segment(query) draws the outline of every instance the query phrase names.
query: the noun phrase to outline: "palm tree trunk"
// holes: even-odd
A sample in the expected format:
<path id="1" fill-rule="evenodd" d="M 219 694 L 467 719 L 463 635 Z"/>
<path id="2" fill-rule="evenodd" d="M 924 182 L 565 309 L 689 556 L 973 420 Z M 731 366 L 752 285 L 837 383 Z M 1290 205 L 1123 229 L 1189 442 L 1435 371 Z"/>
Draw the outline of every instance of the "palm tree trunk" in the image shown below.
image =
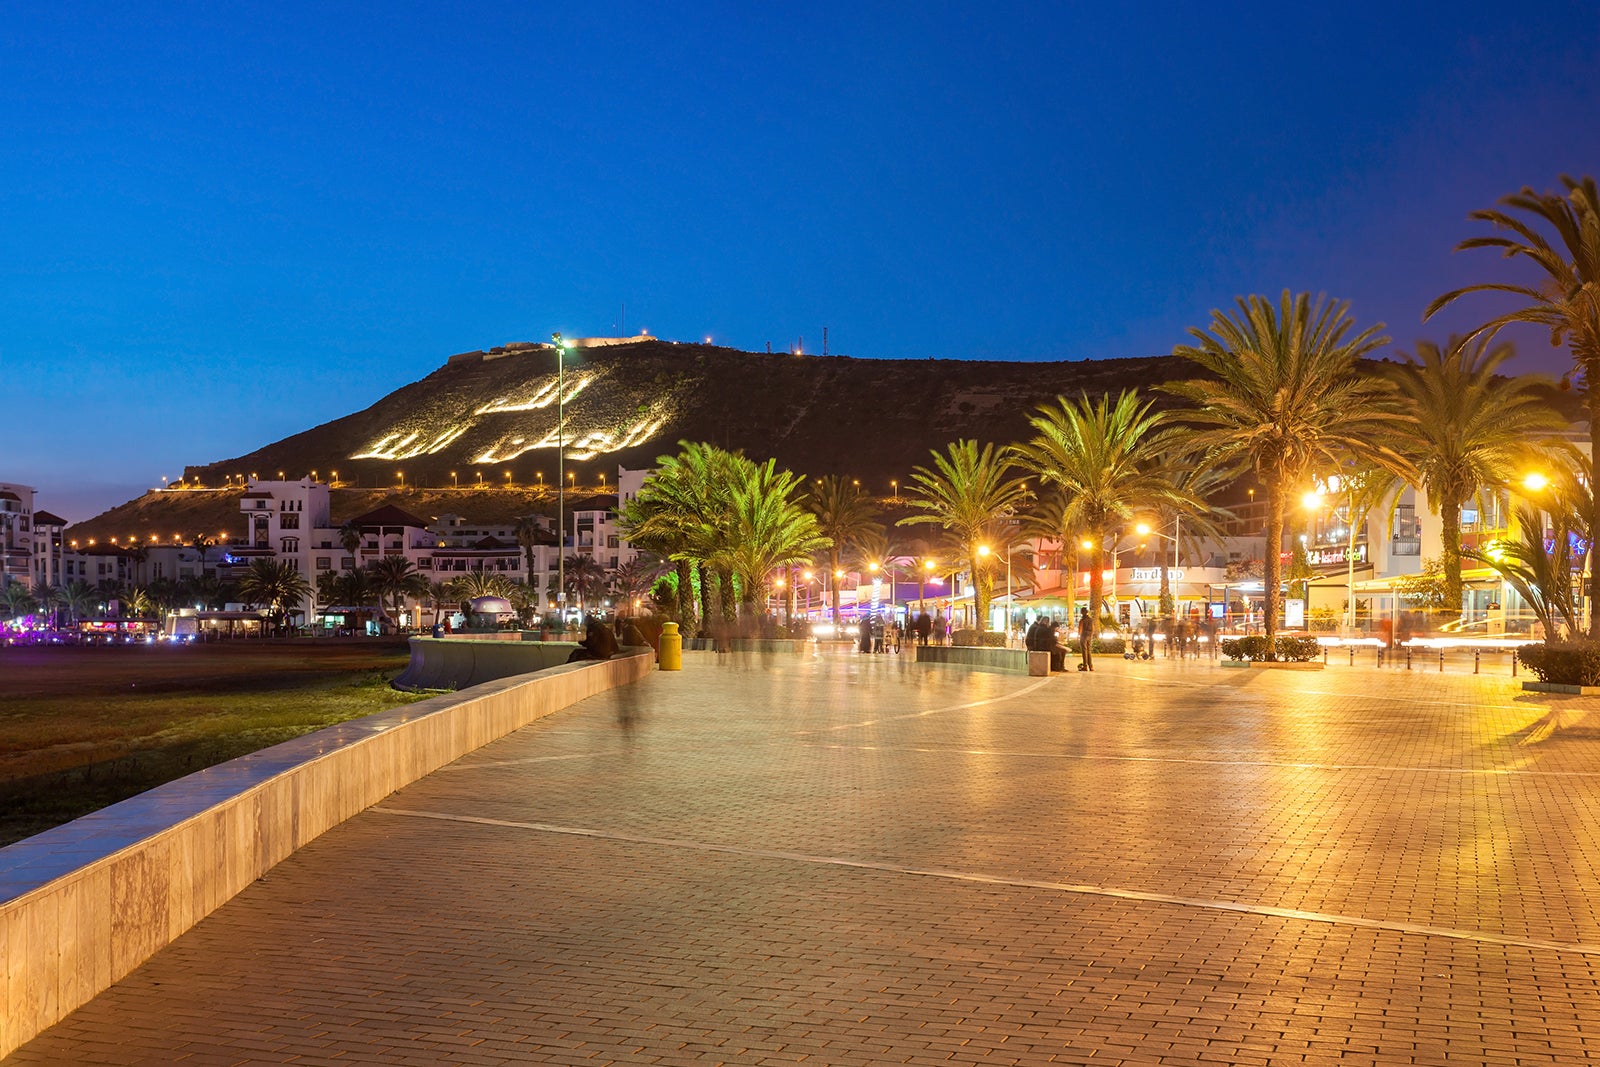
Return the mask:
<path id="1" fill-rule="evenodd" d="M 1446 500 L 1441 502 L 1442 536 L 1442 560 L 1445 584 L 1445 610 L 1458 619 L 1463 616 L 1463 583 L 1461 573 L 1461 551 L 1460 502 Z"/>
<path id="2" fill-rule="evenodd" d="M 1080 566 L 1080 550 L 1075 536 L 1069 548 L 1063 546 L 1070 564 L 1068 578 L 1063 584 L 1065 595 L 1067 619 L 1070 624 L 1075 621 L 1076 613 L 1076 584 L 1077 572 Z"/>
<path id="3" fill-rule="evenodd" d="M 1587 521 L 1589 542 L 1587 576 L 1584 592 L 1589 601 L 1589 638 L 1600 639 L 1600 595 L 1600 584 L 1597 580 L 1597 563 L 1600 559 L 1600 552 L 1595 551 L 1594 540 L 1600 533 L 1600 487 L 1594 486 L 1592 476 L 1589 488 Z M 1585 362 L 1584 373 L 1592 441 L 1595 427 L 1600 427 L 1600 382 L 1596 381 L 1596 371 L 1600 369 L 1592 359 Z M 1596 463 L 1591 470 L 1600 470 L 1600 463 Z"/>
<path id="4" fill-rule="evenodd" d="M 980 632 L 987 632 L 988 626 L 989 589 L 984 579 L 986 575 L 980 563 L 980 558 L 974 550 L 969 556 L 972 579 L 974 611 L 976 616 L 974 626 Z"/>
<path id="5" fill-rule="evenodd" d="M 1092 554 L 1089 581 L 1089 591 L 1090 599 L 1089 610 L 1095 626 L 1098 629 L 1103 607 L 1104 567 L 1105 554 L 1103 545 L 1104 537 L 1097 540 Z"/>
<path id="6" fill-rule="evenodd" d="M 1282 479 L 1273 479 L 1268 486 L 1268 507 L 1266 541 L 1264 556 L 1265 631 L 1267 642 L 1266 659 L 1275 659 L 1275 640 L 1278 628 L 1278 617 L 1282 604 L 1280 585 L 1282 576 L 1281 551 L 1285 519 L 1284 512 L 1285 487 Z"/>
<path id="7" fill-rule="evenodd" d="M 680 625 L 686 633 L 692 633 L 695 620 L 692 564 L 685 560 L 680 560 L 675 563 L 677 608 Z"/>
<path id="8" fill-rule="evenodd" d="M 701 611 L 697 631 L 697 636 L 708 636 L 712 619 L 711 586 L 712 575 L 709 568 L 702 563 L 696 562 L 694 566 L 695 575 L 698 581 Z"/>
<path id="9" fill-rule="evenodd" d="M 831 548 L 828 555 L 829 569 L 824 581 L 832 579 L 831 594 L 831 605 L 834 625 L 839 625 L 840 609 L 840 596 L 838 570 L 838 554 L 836 548 Z"/>
<path id="10" fill-rule="evenodd" d="M 718 572 L 718 584 L 722 618 L 730 623 L 737 619 L 737 602 L 735 598 L 735 588 L 732 569 L 720 568 Z"/>

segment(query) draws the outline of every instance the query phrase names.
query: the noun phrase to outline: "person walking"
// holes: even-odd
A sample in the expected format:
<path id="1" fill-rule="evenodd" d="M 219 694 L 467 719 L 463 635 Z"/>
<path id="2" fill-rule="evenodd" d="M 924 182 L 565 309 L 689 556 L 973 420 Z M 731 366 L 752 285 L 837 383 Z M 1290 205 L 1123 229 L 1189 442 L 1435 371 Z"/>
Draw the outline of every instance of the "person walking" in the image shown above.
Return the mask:
<path id="1" fill-rule="evenodd" d="M 1081 646 L 1081 660 L 1078 670 L 1083 671 L 1093 671 L 1092 656 L 1092 645 L 1094 637 L 1094 624 L 1087 607 L 1082 607 L 1080 611 L 1077 627 Z"/>

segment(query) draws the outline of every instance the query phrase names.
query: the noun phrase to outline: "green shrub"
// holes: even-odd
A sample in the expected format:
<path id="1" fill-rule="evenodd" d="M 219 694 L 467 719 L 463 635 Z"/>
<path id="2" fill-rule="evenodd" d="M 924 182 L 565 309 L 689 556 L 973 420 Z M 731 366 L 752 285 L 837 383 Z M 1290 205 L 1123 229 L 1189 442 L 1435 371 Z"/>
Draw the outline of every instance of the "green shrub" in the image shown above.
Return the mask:
<path id="1" fill-rule="evenodd" d="M 1121 637 L 1101 638 L 1096 637 L 1091 646 L 1093 654 L 1114 655 L 1123 655 L 1126 648 L 1125 640 Z M 1081 640 L 1073 639 L 1067 643 L 1070 653 L 1075 656 L 1081 655 Z"/>
<path id="2" fill-rule="evenodd" d="M 986 631 L 980 631 L 973 629 L 958 629 L 952 633 L 951 643 L 953 646 L 1006 647 L 1006 635 L 1000 632 Z"/>
<path id="3" fill-rule="evenodd" d="M 1537 675 L 1540 680 L 1547 683 L 1586 686 L 1600 686 L 1600 641 L 1572 641 L 1568 642 L 1548 642 L 1523 646 L 1516 652 L 1521 662 Z"/>
<path id="4" fill-rule="evenodd" d="M 1268 657 L 1267 639 L 1263 636 L 1247 636 L 1243 637 L 1223 639 L 1220 643 L 1221 652 L 1231 660 L 1261 661 L 1271 658 L 1288 662 L 1309 662 L 1321 653 L 1317 638 L 1307 636 L 1298 637 L 1282 636 L 1276 638 L 1276 657 Z"/>

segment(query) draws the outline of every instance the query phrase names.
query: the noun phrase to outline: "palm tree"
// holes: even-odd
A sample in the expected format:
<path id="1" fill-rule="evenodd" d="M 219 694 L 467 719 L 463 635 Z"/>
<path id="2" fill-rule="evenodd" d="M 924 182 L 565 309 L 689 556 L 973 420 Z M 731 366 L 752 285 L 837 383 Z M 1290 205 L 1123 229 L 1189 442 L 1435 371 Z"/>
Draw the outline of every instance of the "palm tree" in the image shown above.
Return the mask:
<path id="1" fill-rule="evenodd" d="M 580 615 L 586 612 L 588 602 L 602 595 L 606 585 L 606 574 L 604 568 L 593 556 L 577 553 L 567 557 L 565 564 L 565 575 L 569 592 L 573 594 L 578 603 Z"/>
<path id="2" fill-rule="evenodd" d="M 509 598 L 512 583 L 506 576 L 496 572 L 475 570 L 456 576 L 445 584 L 452 594 L 465 599 L 474 599 L 485 596 L 495 596 Z"/>
<path id="3" fill-rule="evenodd" d="M 1415 465 L 1431 510 L 1440 515 L 1443 526 L 1442 560 L 1446 609 L 1459 615 L 1463 605 L 1461 570 L 1461 508 L 1484 487 L 1502 487 L 1534 453 L 1540 441 L 1565 428 L 1566 422 L 1536 391 L 1536 377 L 1497 378 L 1496 370 L 1515 355 L 1512 345 L 1480 339 L 1467 344 L 1455 338 L 1443 349 L 1431 342 L 1418 342 L 1415 362 L 1396 367 L 1396 378 L 1403 396 L 1409 401 L 1416 420 L 1403 426 L 1402 449 Z"/>
<path id="4" fill-rule="evenodd" d="M 81 579 L 75 579 L 61 586 L 59 604 L 68 611 L 70 621 L 75 623 L 86 616 L 99 600 L 99 591 Z"/>
<path id="5" fill-rule="evenodd" d="M 727 518 L 729 527 L 718 560 L 740 580 L 744 613 L 748 618 L 754 614 L 757 598 L 773 571 L 795 562 L 810 562 L 814 553 L 832 543 L 820 534 L 816 516 L 805 509 L 798 498 L 803 481 L 788 470 L 778 471 L 774 459 L 749 470 L 745 479 L 732 487 Z"/>
<path id="6" fill-rule="evenodd" d="M 1268 515 L 1265 560 L 1266 631 L 1269 656 L 1274 645 L 1281 602 L 1281 559 L 1286 502 L 1295 487 L 1305 486 L 1318 466 L 1335 467 L 1349 456 L 1412 478 L 1413 468 L 1392 444 L 1397 426 L 1412 419 L 1397 408 L 1391 383 L 1361 370 L 1358 361 L 1388 341 L 1373 327 L 1352 336 L 1348 304 L 1284 291 L 1276 305 L 1259 294 L 1237 300 L 1237 312 L 1214 311 L 1209 331 L 1190 329 L 1199 346 L 1178 346 L 1173 354 L 1196 363 L 1209 377 L 1162 387 L 1194 405 L 1182 417 L 1196 428 L 1188 440 L 1218 464 L 1252 470 L 1267 490 Z"/>
<path id="7" fill-rule="evenodd" d="M 555 535 L 544 528 L 542 516 L 530 514 L 517 519 L 515 526 L 515 537 L 524 554 L 526 582 L 531 586 L 536 580 L 536 565 L 535 548 L 541 545 L 554 545 L 556 541 Z"/>
<path id="8" fill-rule="evenodd" d="M 1070 510 L 1068 496 L 1058 487 L 1046 487 L 1036 498 L 1033 506 L 1023 517 L 1021 527 L 1023 534 L 1041 541 L 1059 542 L 1060 548 L 1055 568 L 1063 574 L 1062 589 L 1069 620 L 1075 615 L 1076 580 L 1078 571 L 1082 531 L 1075 526 L 1076 520 Z"/>
<path id="9" fill-rule="evenodd" d="M 371 575 L 372 582 L 379 594 L 392 598 L 394 623 L 398 626 L 404 598 L 424 596 L 427 591 L 427 578 L 420 573 L 412 562 L 402 555 L 390 554 L 370 563 L 367 568 Z"/>
<path id="10" fill-rule="evenodd" d="M 361 525 L 349 520 L 340 526 L 338 532 L 339 541 L 345 552 L 351 556 L 353 570 L 360 570 L 362 566 L 359 553 L 364 534 Z"/>
<path id="11" fill-rule="evenodd" d="M 0 591 L 0 603 L 4 603 L 5 618 L 14 619 L 31 613 L 39 608 L 38 602 L 23 582 L 14 581 L 5 585 Z"/>
<path id="12" fill-rule="evenodd" d="M 883 526 L 877 521 L 878 508 L 853 480 L 836 475 L 829 475 L 817 480 L 809 492 L 806 505 L 817 518 L 818 533 L 830 542 L 824 549 L 827 579 L 832 583 L 831 608 L 835 624 L 839 622 L 840 608 L 839 576 L 841 555 L 875 533 L 881 535 Z"/>
<path id="13" fill-rule="evenodd" d="M 311 586 L 292 563 L 264 558 L 252 561 L 249 569 L 239 581 L 239 593 L 248 602 L 267 609 L 277 626 L 281 627 L 285 618 L 291 613 L 292 607 L 304 601 L 312 591 Z"/>
<path id="14" fill-rule="evenodd" d="M 994 538 L 1000 523 L 1014 515 L 1030 496 L 1022 479 L 1010 476 L 1009 452 L 996 453 L 994 446 L 969 439 L 951 443 L 944 454 L 933 452 L 934 467 L 915 467 L 905 502 L 921 512 L 899 520 L 898 525 L 934 523 L 948 531 L 957 542 L 973 577 L 974 603 L 978 628 L 987 631 L 992 578 L 978 550 Z"/>
<path id="15" fill-rule="evenodd" d="M 123 605 L 127 616 L 133 618 L 143 618 L 149 616 L 156 610 L 154 603 L 145 589 L 141 587 L 136 586 L 127 590 L 123 597 Z"/>
<path id="16" fill-rule="evenodd" d="M 1560 180 L 1566 193 L 1537 193 L 1527 187 L 1498 201 L 1506 211 L 1492 209 L 1473 211 L 1468 218 L 1511 232 L 1510 236 L 1481 236 L 1462 241 L 1456 249 L 1499 248 L 1505 258 L 1525 258 L 1539 271 L 1529 284 L 1490 283 L 1458 288 L 1434 300 L 1424 313 L 1425 320 L 1466 294 L 1485 291 L 1510 294 L 1527 303 L 1495 317 L 1467 335 L 1467 340 L 1490 339 L 1511 323 L 1527 323 L 1549 329 L 1552 346 L 1566 345 L 1584 381 L 1591 437 L 1600 429 L 1600 192 L 1592 175 L 1579 180 L 1563 175 Z M 1589 635 L 1600 639 L 1600 596 L 1589 597 Z M 1600 494 L 1595 494 L 1584 524 L 1600 531 Z M 1589 552 L 1588 585 L 1593 589 L 1600 569 L 1600 553 Z M 1548 225 L 1558 237 L 1554 245 L 1536 228 L 1537 223 Z M 1522 212 L 1528 221 L 1509 213 Z"/>
<path id="17" fill-rule="evenodd" d="M 1581 519 L 1571 510 L 1559 509 L 1551 514 L 1553 528 L 1548 541 L 1543 516 L 1531 509 L 1519 509 L 1517 517 L 1517 536 L 1496 541 L 1482 548 L 1463 551 L 1462 556 L 1485 564 L 1494 570 L 1530 605 L 1550 641 L 1557 639 L 1563 631 L 1576 632 L 1581 624 L 1579 603 L 1573 589 L 1572 577 L 1574 564 L 1571 543 L 1574 535 L 1584 541 Z"/>
<path id="18" fill-rule="evenodd" d="M 32 594 L 40 610 L 48 614 L 50 629 L 58 629 L 57 610 L 61 604 L 62 596 L 61 587 L 41 581 L 34 584 Z"/>
<path id="19" fill-rule="evenodd" d="M 202 533 L 194 536 L 191 543 L 198 553 L 200 565 L 199 576 L 204 576 L 206 572 L 208 550 L 216 544 L 216 540 Z"/>
<path id="20" fill-rule="evenodd" d="M 226 584 L 214 573 L 207 573 L 203 572 L 190 581 L 190 590 L 198 602 L 210 608 L 219 608 L 226 602 L 227 592 Z"/>
<path id="21" fill-rule="evenodd" d="M 1113 403 L 1107 395 L 1094 402 L 1086 396 L 1072 402 L 1060 397 L 1055 405 L 1042 405 L 1030 421 L 1037 434 L 1014 450 L 1021 465 L 1037 473 L 1045 483 L 1059 487 L 1065 499 L 1064 524 L 1091 537 L 1090 615 L 1097 620 L 1101 616 L 1106 550 L 1120 538 L 1124 524 L 1141 510 L 1195 508 L 1200 502 L 1179 490 L 1165 472 L 1166 442 L 1162 434 L 1164 418 L 1132 391 L 1123 391 Z"/>
<path id="22" fill-rule="evenodd" d="M 650 552 L 641 552 L 632 559 L 620 565 L 611 575 L 611 590 L 621 604 L 631 605 L 647 596 L 656 583 L 668 571 L 665 563 Z"/>
<path id="23" fill-rule="evenodd" d="M 1221 539 L 1225 534 L 1221 523 L 1233 517 L 1227 510 L 1210 504 L 1210 499 L 1227 487 L 1231 480 L 1226 471 L 1205 461 L 1203 456 L 1191 455 L 1177 447 L 1171 447 L 1162 461 L 1178 494 L 1175 498 L 1157 502 L 1153 507 L 1154 522 L 1150 524 L 1155 532 L 1171 525 L 1175 541 L 1173 553 L 1158 550 L 1160 577 L 1159 600 L 1161 614 L 1168 616 L 1176 616 L 1176 599 L 1170 587 L 1169 561 L 1181 552 L 1195 553 L 1205 541 Z M 1169 444 L 1175 446 L 1179 443 L 1175 437 Z"/>

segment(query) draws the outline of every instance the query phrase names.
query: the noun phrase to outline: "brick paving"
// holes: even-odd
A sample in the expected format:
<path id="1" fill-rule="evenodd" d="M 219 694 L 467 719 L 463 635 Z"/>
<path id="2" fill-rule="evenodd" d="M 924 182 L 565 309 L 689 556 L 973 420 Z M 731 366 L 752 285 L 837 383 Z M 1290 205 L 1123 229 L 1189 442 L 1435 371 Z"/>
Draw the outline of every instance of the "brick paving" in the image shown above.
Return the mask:
<path id="1" fill-rule="evenodd" d="M 682 674 L 661 673 L 524 729 L 401 791 L 302 850 L 125 980 L 6 1060 L 4 1064 L 750 1064 L 1566 1064 L 1600 1061 L 1600 700 L 1522 693 L 1509 678 L 1350 669 L 1308 672 L 1221 669 L 1205 663 L 1103 661 L 1095 674 L 1035 679 L 914 666 L 896 657 L 840 655 L 738 659 L 691 655 Z"/>

